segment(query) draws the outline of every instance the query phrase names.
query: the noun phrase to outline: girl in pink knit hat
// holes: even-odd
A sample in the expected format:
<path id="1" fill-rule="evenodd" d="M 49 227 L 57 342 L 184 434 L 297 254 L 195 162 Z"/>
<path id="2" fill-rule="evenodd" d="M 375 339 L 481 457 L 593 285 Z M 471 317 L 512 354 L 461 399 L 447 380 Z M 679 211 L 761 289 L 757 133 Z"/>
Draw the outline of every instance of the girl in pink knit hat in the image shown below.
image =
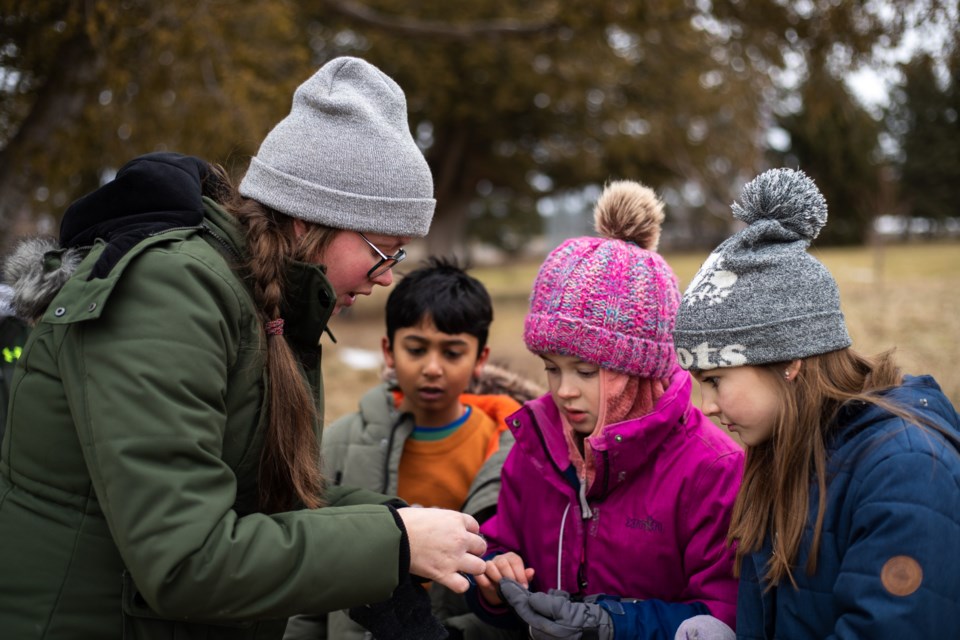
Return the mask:
<path id="1" fill-rule="evenodd" d="M 673 638 L 682 621 L 706 613 L 734 627 L 737 585 L 732 573 L 733 552 L 724 542 L 742 471 L 743 450 L 690 403 L 691 378 L 677 363 L 672 336 L 680 295 L 674 273 L 656 250 L 664 207 L 652 190 L 636 182 L 620 181 L 606 187 L 595 208 L 596 228 L 601 237 L 581 237 L 566 241 L 546 258 L 535 281 L 524 332 L 525 346 L 543 359 L 550 391 L 507 419 L 517 441 L 504 466 L 497 514 L 481 528 L 488 542 L 487 567 L 468 596 L 475 612 L 498 627 L 528 629 L 532 638 Z"/>

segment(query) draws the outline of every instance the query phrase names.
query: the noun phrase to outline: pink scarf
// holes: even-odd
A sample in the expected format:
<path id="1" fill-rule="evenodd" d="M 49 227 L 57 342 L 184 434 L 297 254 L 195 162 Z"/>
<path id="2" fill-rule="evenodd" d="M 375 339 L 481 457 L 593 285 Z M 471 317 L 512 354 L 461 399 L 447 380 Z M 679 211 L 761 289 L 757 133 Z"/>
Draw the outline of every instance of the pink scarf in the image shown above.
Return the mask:
<path id="1" fill-rule="evenodd" d="M 600 410 L 595 428 L 589 437 L 599 435 L 606 426 L 638 418 L 650 413 L 669 385 L 669 380 L 664 380 L 641 378 L 605 369 L 600 369 Z M 588 489 L 592 485 L 595 474 L 595 466 L 592 448 L 584 443 L 582 455 L 578 441 L 582 437 L 565 424 L 564 429 L 571 462 L 575 465 L 579 478 L 586 483 Z"/>

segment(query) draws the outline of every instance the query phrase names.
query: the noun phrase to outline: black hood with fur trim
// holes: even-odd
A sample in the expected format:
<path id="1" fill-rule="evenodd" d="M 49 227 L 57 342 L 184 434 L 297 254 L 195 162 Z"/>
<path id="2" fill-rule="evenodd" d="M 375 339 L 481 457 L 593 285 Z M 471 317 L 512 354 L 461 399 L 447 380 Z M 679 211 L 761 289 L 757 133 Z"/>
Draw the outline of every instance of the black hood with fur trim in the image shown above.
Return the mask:
<path id="1" fill-rule="evenodd" d="M 199 226 L 203 219 L 202 184 L 209 174 L 209 165 L 199 158 L 163 152 L 137 157 L 124 165 L 112 181 L 76 200 L 65 212 L 61 225 L 59 242 L 52 238 L 30 238 L 20 241 L 4 264 L 4 281 L 14 289 L 11 305 L 18 316 L 29 322 L 35 323 L 63 285 L 72 275 L 91 246 L 99 239 L 108 244 L 90 274 L 90 279 L 106 277 L 115 264 L 136 244 L 147 237 L 174 228 Z"/>

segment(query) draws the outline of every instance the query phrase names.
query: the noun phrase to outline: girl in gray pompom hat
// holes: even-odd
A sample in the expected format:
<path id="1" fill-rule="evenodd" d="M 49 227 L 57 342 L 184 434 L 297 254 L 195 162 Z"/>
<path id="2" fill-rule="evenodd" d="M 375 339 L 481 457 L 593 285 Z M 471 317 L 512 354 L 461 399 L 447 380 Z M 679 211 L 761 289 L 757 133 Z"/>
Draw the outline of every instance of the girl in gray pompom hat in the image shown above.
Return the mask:
<path id="1" fill-rule="evenodd" d="M 268 134 L 237 188 L 223 170 L 197 158 L 171 153 L 148 154 L 124 164 L 113 181 L 73 203 L 64 216 L 59 239 L 23 244 L 6 264 L 5 274 L 15 289 L 14 307 L 35 325 L 14 375 L 0 470 L 0 624 L 4 637 L 213 637 L 281 639 L 289 616 L 378 603 L 386 618 L 410 604 L 412 576 L 439 582 L 459 592 L 467 588 L 466 574 L 483 572 L 485 544 L 473 517 L 450 510 L 409 508 L 389 496 L 324 486 L 319 469 L 322 398 L 318 344 L 331 316 L 392 279 L 391 268 L 404 257 L 403 244 L 428 232 L 435 205 L 430 171 L 409 130 L 405 95 L 381 70 L 358 58 L 338 58 L 324 65 L 295 91 L 290 113 Z M 422 616 L 395 637 L 439 637 L 446 632 Z"/>
<path id="2" fill-rule="evenodd" d="M 835 282 L 828 270 L 805 250 L 827 220 L 826 202 L 812 181 L 800 171 L 777 169 L 762 174 L 746 185 L 732 213 L 749 225 L 721 244 L 701 267 L 682 299 L 674 335 L 679 362 L 700 381 L 704 410 L 740 436 L 747 449 L 746 466 L 727 541 L 735 542 L 740 583 L 737 617 L 738 638 L 863 638 L 954 637 L 960 624 L 960 417 L 931 376 L 902 376 L 889 352 L 870 358 L 851 350 Z M 715 629 L 697 629 L 694 619 L 678 638 L 712 638 Z"/>

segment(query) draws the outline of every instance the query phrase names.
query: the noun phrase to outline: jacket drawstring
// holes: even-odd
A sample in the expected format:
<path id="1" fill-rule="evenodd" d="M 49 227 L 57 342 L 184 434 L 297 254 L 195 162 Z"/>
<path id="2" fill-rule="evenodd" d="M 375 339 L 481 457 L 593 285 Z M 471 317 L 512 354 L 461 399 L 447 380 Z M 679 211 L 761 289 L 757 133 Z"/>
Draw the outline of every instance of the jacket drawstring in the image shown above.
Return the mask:
<path id="1" fill-rule="evenodd" d="M 556 582 L 558 590 L 562 588 L 561 582 L 562 562 L 562 551 L 566 518 L 570 507 L 570 503 L 567 503 L 561 522 L 559 537 L 558 547 L 557 578 Z"/>

